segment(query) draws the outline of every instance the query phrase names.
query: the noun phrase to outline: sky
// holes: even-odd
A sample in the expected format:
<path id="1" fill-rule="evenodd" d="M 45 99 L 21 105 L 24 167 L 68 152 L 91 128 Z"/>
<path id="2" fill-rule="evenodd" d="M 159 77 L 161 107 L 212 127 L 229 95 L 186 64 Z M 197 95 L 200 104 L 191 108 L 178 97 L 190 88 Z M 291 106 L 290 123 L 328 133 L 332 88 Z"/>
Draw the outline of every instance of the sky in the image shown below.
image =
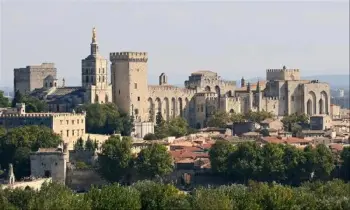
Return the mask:
<path id="1" fill-rule="evenodd" d="M 136 1 L 131 2 L 111 1 L 50 1 L 17 1 L 1 0 L 1 25 L 0 86 L 13 86 L 13 69 L 48 62 L 54 62 L 58 70 L 58 80 L 66 79 L 66 85 L 81 85 L 81 60 L 89 55 L 92 29 L 96 27 L 100 53 L 108 60 L 110 52 L 131 51 L 139 51 L 148 52 L 148 74 L 150 83 L 156 83 L 160 74 L 166 72 L 170 84 L 182 84 L 192 72 L 199 70 L 209 70 L 217 72 L 225 80 L 238 80 L 243 76 L 247 78 L 264 78 L 266 69 L 273 68 L 280 68 L 284 65 L 290 68 L 299 68 L 304 76 L 324 74 L 349 74 L 349 1 L 307 2 L 279 1 L 235 1 L 217 2 L 200 1 L 192 2 L 188 1 L 174 2 L 150 1 L 146 2 Z"/>

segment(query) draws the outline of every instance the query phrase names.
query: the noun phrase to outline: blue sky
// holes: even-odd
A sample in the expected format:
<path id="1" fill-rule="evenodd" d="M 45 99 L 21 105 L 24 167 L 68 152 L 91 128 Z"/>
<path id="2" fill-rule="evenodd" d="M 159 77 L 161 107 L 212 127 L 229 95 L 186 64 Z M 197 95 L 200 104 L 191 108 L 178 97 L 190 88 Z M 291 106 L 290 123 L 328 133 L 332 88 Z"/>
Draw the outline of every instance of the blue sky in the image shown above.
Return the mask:
<path id="1" fill-rule="evenodd" d="M 285 65 L 291 68 L 300 68 L 303 75 L 328 74 L 349 74 L 349 1 L 317 2 L 248 2 L 172 2 L 168 3 L 154 2 L 79 1 L 28 1 L 3 1 L 1 5 L 1 63 L 0 86 L 13 86 L 13 69 L 45 62 L 55 62 L 57 67 L 59 79 L 65 78 L 68 85 L 80 85 L 81 60 L 89 54 L 92 27 L 95 25 L 101 54 L 108 59 L 110 52 L 127 51 L 145 51 L 149 53 L 149 82 L 156 83 L 161 72 L 167 73 L 169 83 L 182 84 L 191 72 L 199 70 L 210 70 L 218 72 L 223 78 L 237 80 L 243 76 L 247 78 L 264 77 L 266 68 L 279 68 Z"/>

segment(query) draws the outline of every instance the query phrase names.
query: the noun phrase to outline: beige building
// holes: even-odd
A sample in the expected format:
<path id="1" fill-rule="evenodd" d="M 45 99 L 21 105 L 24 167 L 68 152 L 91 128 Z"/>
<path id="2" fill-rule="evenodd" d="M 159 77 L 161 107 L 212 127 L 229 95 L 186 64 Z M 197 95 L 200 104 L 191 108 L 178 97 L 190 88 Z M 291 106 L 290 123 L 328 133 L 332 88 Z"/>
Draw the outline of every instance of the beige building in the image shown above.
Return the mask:
<path id="1" fill-rule="evenodd" d="M 25 112 L 25 104 L 17 104 L 17 109 L 9 109 L 8 112 L 3 112 L 0 116 L 0 125 L 8 129 L 28 125 L 34 125 L 45 126 L 51 128 L 53 132 L 60 135 L 65 143 L 68 143 L 69 149 L 73 148 L 73 144 L 78 138 L 86 136 L 85 133 L 85 120 L 86 114 L 84 113 L 28 113 Z"/>
<path id="2" fill-rule="evenodd" d="M 232 113 L 245 113 L 249 111 L 266 111 L 271 112 L 277 116 L 283 116 L 295 113 L 304 113 L 309 115 L 324 114 L 330 114 L 330 88 L 328 84 L 320 82 L 316 80 L 302 80 L 299 69 L 287 69 L 285 66 L 281 69 L 268 69 L 266 72 L 266 82 L 260 81 L 254 85 L 248 83 L 246 86 L 243 78 L 241 84 L 241 88 L 236 88 L 236 82 L 222 80 L 215 72 L 207 71 L 199 71 L 191 74 L 185 84 L 184 88 L 172 86 L 167 83 L 167 76 L 163 73 L 159 76 L 159 85 L 149 85 L 147 80 L 148 72 L 147 61 L 148 63 L 148 54 L 145 52 L 114 52 L 110 54 L 113 93 L 113 102 L 123 111 L 134 115 L 137 122 L 155 122 L 157 113 L 161 113 L 165 121 L 178 116 L 184 117 L 192 127 L 200 128 L 205 127 L 208 120 L 215 111 L 220 110 Z"/>

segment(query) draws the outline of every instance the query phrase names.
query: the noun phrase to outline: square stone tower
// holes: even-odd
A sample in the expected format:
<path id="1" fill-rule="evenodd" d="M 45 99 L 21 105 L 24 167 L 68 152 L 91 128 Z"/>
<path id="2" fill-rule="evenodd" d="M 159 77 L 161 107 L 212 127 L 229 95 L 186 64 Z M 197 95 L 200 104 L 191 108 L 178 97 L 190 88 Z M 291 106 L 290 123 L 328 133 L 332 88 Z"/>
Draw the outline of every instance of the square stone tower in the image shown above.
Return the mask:
<path id="1" fill-rule="evenodd" d="M 118 107 L 122 111 L 131 115 L 134 115 L 136 121 L 147 121 L 148 107 L 147 108 L 148 93 L 147 66 L 148 56 L 146 52 L 118 52 L 116 53 L 110 53 L 111 69 L 112 95 L 113 101 Z"/>

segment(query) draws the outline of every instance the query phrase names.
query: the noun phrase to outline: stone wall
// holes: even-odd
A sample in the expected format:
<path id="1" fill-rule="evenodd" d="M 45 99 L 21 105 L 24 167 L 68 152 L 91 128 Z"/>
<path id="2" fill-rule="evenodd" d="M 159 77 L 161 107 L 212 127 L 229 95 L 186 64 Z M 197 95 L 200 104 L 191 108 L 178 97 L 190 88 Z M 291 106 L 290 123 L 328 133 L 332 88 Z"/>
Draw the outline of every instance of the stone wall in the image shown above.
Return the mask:
<path id="1" fill-rule="evenodd" d="M 29 187 L 35 190 L 40 190 L 42 186 L 44 183 L 48 183 L 52 182 L 52 179 L 50 178 L 40 178 L 42 179 L 38 179 L 31 181 L 25 181 L 15 182 L 15 183 L 11 185 L 9 184 L 1 185 L 0 187 L 2 187 L 4 189 L 8 188 L 15 189 L 15 188 L 24 189 L 27 187 Z"/>
<path id="2" fill-rule="evenodd" d="M 108 182 L 102 178 L 101 177 L 94 169 L 69 169 L 71 170 L 67 170 L 67 174 L 66 185 L 73 190 L 80 191 L 88 191 L 91 187 L 92 186 L 100 186 L 108 184 Z"/>

